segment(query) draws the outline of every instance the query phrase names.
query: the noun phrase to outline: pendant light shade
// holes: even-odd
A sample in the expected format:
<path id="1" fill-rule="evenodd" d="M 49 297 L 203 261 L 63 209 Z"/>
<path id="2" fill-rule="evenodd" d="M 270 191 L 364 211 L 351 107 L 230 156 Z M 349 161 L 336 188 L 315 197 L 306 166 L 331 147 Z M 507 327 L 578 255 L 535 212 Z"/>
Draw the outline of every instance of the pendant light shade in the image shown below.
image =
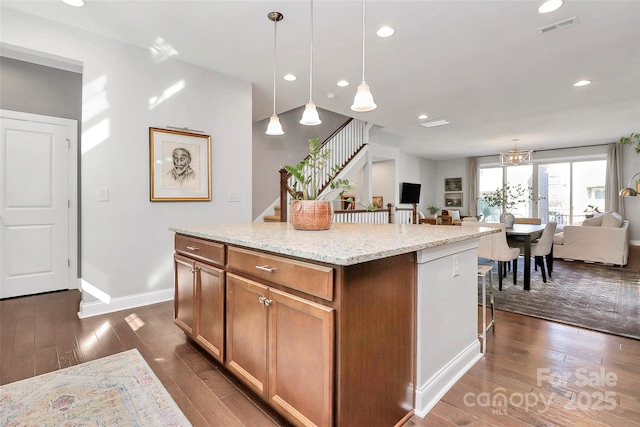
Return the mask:
<path id="1" fill-rule="evenodd" d="M 305 106 L 305 111 L 304 109 L 303 115 L 299 123 L 303 125 L 319 125 L 321 122 L 319 115 L 317 111 L 316 106 L 313 101 L 310 100 Z"/>
<path id="2" fill-rule="evenodd" d="M 316 106 L 312 99 L 313 68 L 313 0 L 311 0 L 310 7 L 310 55 L 309 78 L 309 100 L 306 106 L 299 124 L 311 126 L 322 124 L 317 111 Z"/>
<path id="3" fill-rule="evenodd" d="M 362 3 L 362 80 L 357 89 L 357 92 L 354 98 L 354 102 L 351 107 L 352 111 L 363 112 L 374 110 L 377 106 L 374 101 L 369 86 L 365 80 L 365 0 L 363 0 Z"/>
<path id="4" fill-rule="evenodd" d="M 370 111 L 376 108 L 377 106 L 374 101 L 368 85 L 364 80 L 357 86 L 357 92 L 355 96 L 353 105 L 351 107 L 352 111 L 363 112 Z"/>
<path id="5" fill-rule="evenodd" d="M 276 113 L 276 57 L 277 35 L 277 22 L 283 19 L 283 15 L 279 12 L 270 12 L 268 15 L 268 19 L 274 22 L 274 50 L 273 73 L 273 112 L 270 118 L 269 123 L 267 129 L 265 133 L 268 135 L 282 135 L 284 134 L 279 118 Z"/>
<path id="6" fill-rule="evenodd" d="M 275 113 L 270 116 L 269 124 L 265 133 L 268 135 L 282 135 L 284 134 L 283 129 L 279 120 L 279 117 Z"/>

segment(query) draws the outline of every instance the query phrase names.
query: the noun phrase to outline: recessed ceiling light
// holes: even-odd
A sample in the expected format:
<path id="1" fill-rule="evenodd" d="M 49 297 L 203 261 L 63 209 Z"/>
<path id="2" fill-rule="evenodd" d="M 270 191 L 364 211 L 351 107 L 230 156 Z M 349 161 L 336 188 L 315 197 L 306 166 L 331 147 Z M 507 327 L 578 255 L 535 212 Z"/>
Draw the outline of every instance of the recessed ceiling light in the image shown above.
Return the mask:
<path id="1" fill-rule="evenodd" d="M 417 123 L 420 125 L 428 128 L 431 127 L 446 125 L 450 124 L 450 122 L 444 119 L 434 119 L 434 120 L 423 122 Z"/>
<path id="2" fill-rule="evenodd" d="M 287 81 L 294 81 L 298 78 L 295 75 L 291 74 L 287 74 L 282 78 Z"/>
<path id="3" fill-rule="evenodd" d="M 384 38 L 392 36 L 395 32 L 395 29 L 391 27 L 387 26 L 382 26 L 376 33 L 378 37 Z"/>
<path id="4" fill-rule="evenodd" d="M 538 13 L 542 14 L 551 12 L 556 10 L 562 6 L 563 2 L 563 0 L 546 0 L 538 9 Z"/>
<path id="5" fill-rule="evenodd" d="M 349 85 L 350 83 L 348 81 L 344 80 L 341 80 L 337 82 L 337 86 L 341 87 L 345 87 Z"/>
<path id="6" fill-rule="evenodd" d="M 580 87 L 585 86 L 591 84 L 591 81 L 589 80 L 580 80 L 573 84 L 574 87 Z"/>
<path id="7" fill-rule="evenodd" d="M 428 118 L 428 115 L 424 114 L 420 114 L 418 117 L 418 119 L 423 120 Z"/>
<path id="8" fill-rule="evenodd" d="M 85 4 L 84 0 L 62 0 L 65 4 L 76 7 L 83 7 Z"/>

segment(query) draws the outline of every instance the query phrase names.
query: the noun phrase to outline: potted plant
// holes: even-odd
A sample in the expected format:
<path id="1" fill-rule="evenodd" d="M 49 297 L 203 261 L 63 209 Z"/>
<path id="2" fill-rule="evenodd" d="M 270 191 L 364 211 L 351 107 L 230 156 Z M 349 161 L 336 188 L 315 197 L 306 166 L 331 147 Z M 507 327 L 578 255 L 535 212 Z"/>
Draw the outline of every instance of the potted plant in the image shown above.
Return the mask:
<path id="1" fill-rule="evenodd" d="M 592 218 L 595 214 L 596 213 L 600 213 L 598 206 L 592 205 L 588 205 L 586 209 L 583 212 L 585 213 L 585 217 L 588 218 Z"/>
<path id="2" fill-rule="evenodd" d="M 500 222 L 504 222 L 508 228 L 512 228 L 516 218 L 510 212 L 519 204 L 537 200 L 539 199 L 534 196 L 531 187 L 525 187 L 521 184 L 512 185 L 508 184 L 504 184 L 503 186 L 491 192 L 485 193 L 481 196 L 481 200 L 486 206 L 493 207 L 501 207 Z"/>
<path id="3" fill-rule="evenodd" d="M 285 165 L 284 168 L 294 179 L 292 190 L 291 215 L 291 222 L 294 228 L 304 230 L 325 230 L 330 228 L 333 219 L 332 202 L 328 199 L 336 193 L 342 194 L 345 190 L 352 189 L 356 186 L 345 179 L 334 179 L 335 174 L 339 171 L 338 167 L 329 168 L 328 163 L 331 151 L 322 149 L 322 144 L 317 137 L 308 140 L 309 146 L 309 156 L 295 166 Z M 324 184 L 324 183 L 331 180 L 330 191 L 321 194 Z"/>
<path id="4" fill-rule="evenodd" d="M 437 206 L 435 205 L 431 205 L 427 207 L 427 209 L 430 213 L 430 214 L 434 216 L 434 218 L 437 218 L 437 214 L 440 210 L 441 209 Z"/>

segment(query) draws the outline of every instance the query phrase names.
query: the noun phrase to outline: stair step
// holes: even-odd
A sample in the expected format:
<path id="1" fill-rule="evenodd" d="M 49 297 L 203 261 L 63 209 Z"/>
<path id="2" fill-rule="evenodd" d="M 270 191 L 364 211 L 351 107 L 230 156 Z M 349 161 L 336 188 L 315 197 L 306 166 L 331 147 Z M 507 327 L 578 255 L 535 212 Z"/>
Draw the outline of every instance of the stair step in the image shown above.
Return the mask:
<path id="1" fill-rule="evenodd" d="M 263 217 L 263 220 L 266 222 L 280 222 L 280 216 L 278 215 L 267 215 Z"/>

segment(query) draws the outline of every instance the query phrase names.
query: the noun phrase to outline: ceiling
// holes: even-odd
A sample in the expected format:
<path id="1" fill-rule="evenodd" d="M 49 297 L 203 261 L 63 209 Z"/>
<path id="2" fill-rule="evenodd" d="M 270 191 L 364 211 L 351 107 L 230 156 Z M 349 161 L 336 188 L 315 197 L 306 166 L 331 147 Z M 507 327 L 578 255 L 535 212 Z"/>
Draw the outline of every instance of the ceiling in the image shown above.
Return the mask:
<path id="1" fill-rule="evenodd" d="M 599 144 L 615 141 L 621 136 L 640 131 L 640 1 L 566 1 L 559 10 L 546 14 L 536 13 L 541 1 L 530 0 L 502 1 L 425 1 L 369 0 L 366 4 L 366 78 L 379 108 L 361 114 L 349 110 L 362 75 L 362 20 L 361 1 L 314 1 L 314 6 L 313 66 L 313 99 L 318 107 L 376 124 L 376 137 L 408 154 L 438 160 L 477 155 L 491 155 L 514 147 L 513 139 L 519 139 L 518 147 L 536 150 Z M 74 8 L 57 1 L 2 1 L 2 5 L 103 35 L 253 83 L 253 120 L 267 119 L 273 109 L 273 23 L 266 15 L 273 10 L 285 14 L 278 25 L 277 74 L 277 113 L 303 106 L 309 98 L 310 0 L 273 1 L 127 1 L 87 0 L 84 8 Z M 417 125 L 419 114 L 450 120 L 450 125 L 430 128 Z M 577 16 L 577 24 L 542 34 L 539 28 Z M 382 39 L 374 34 L 382 24 L 396 28 L 395 36 Z M 582 88 L 571 85 L 583 78 L 594 82 Z M 291 72 L 299 78 L 291 83 L 281 78 Z M 337 87 L 337 80 L 349 80 L 349 87 Z"/>

